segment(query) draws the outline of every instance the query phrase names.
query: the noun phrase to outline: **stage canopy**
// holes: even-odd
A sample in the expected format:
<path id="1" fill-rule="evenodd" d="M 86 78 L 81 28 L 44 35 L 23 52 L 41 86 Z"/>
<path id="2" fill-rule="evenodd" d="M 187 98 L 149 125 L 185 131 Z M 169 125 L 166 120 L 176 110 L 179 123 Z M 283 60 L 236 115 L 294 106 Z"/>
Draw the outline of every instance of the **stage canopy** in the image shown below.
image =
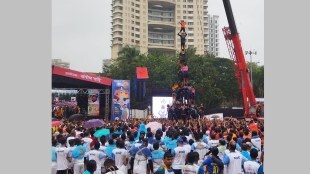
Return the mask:
<path id="1" fill-rule="evenodd" d="M 78 88 L 97 89 L 101 89 L 110 88 L 112 83 L 112 79 L 95 75 L 93 74 L 81 72 L 69 69 L 59 67 L 55 66 L 52 66 L 52 88 Z"/>

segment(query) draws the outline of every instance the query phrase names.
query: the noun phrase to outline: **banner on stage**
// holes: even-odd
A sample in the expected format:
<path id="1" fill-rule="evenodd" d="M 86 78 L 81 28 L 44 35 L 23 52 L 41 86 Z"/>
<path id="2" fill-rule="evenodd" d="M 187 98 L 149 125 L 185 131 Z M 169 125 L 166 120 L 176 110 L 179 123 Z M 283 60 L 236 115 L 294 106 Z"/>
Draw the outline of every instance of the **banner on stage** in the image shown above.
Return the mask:
<path id="1" fill-rule="evenodd" d="M 112 91 L 113 97 L 111 109 L 111 119 L 113 120 L 117 117 L 120 119 L 129 119 L 130 111 L 130 80 L 113 80 L 112 83 Z"/>
<path id="2" fill-rule="evenodd" d="M 210 120 L 217 119 L 223 120 L 223 113 L 213 113 L 215 114 L 206 115 L 203 117 L 210 119 Z"/>
<path id="3" fill-rule="evenodd" d="M 166 97 L 159 96 L 155 97 L 152 97 L 152 113 L 155 119 L 156 118 L 168 118 L 168 109 L 167 105 L 171 106 L 173 101 L 172 97 Z"/>
<path id="4" fill-rule="evenodd" d="M 88 89 L 88 116 L 99 116 L 99 90 L 97 89 Z"/>

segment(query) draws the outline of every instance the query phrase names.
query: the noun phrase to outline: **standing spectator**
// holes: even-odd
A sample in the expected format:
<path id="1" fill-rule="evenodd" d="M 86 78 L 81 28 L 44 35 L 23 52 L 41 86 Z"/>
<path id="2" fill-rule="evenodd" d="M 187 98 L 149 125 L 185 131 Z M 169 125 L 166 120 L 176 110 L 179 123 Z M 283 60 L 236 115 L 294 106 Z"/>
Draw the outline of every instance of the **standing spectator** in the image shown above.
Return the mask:
<path id="1" fill-rule="evenodd" d="M 245 143 L 241 145 L 241 154 L 249 160 L 251 160 L 250 154 L 247 150 L 247 146 Z"/>
<path id="2" fill-rule="evenodd" d="M 66 139 L 63 137 L 59 139 L 59 143 L 61 144 L 61 147 L 58 147 L 55 149 L 56 153 L 57 169 L 57 174 L 67 174 L 68 164 L 67 156 L 68 154 L 68 150 L 70 149 L 66 148 Z"/>
<path id="3" fill-rule="evenodd" d="M 226 141 L 222 139 L 220 139 L 219 142 L 219 146 L 217 147 L 219 151 L 218 155 L 221 160 L 223 160 L 224 155 L 226 150 Z"/>
<path id="4" fill-rule="evenodd" d="M 184 136 L 182 137 L 183 141 L 183 147 L 187 149 L 188 149 L 189 153 L 191 150 L 191 146 L 187 140 L 188 139 Z"/>
<path id="5" fill-rule="evenodd" d="M 67 128 L 67 132 L 70 133 L 69 136 L 68 135 L 66 142 L 67 140 L 67 142 L 66 146 L 69 147 L 70 147 L 69 140 L 77 138 L 76 137 L 76 133 L 75 129 L 71 129 Z"/>
<path id="6" fill-rule="evenodd" d="M 196 152 L 190 152 L 189 154 L 188 152 L 187 159 L 187 164 L 183 166 L 182 171 L 181 169 L 182 174 L 204 174 L 204 172 L 203 168 L 197 165 L 197 163 L 199 159 L 199 154 Z"/>
<path id="7" fill-rule="evenodd" d="M 252 135 L 251 142 L 253 146 L 254 144 L 254 147 L 258 149 L 259 152 L 261 149 L 261 138 L 258 136 L 257 131 L 252 131 Z"/>
<path id="8" fill-rule="evenodd" d="M 193 144 L 191 150 L 195 151 L 193 152 L 198 152 L 199 156 L 199 163 L 200 165 L 203 161 L 206 153 L 207 153 L 208 149 L 209 148 L 207 144 L 202 141 L 200 136 L 197 134 L 196 133 L 195 138 L 196 142 L 194 143 Z"/>
<path id="9" fill-rule="evenodd" d="M 160 166 L 157 171 L 156 170 L 154 174 L 175 174 L 173 168 L 172 169 L 173 155 L 168 151 L 166 152 L 165 152 L 163 160 L 163 165 Z"/>
<path id="10" fill-rule="evenodd" d="M 115 164 L 114 160 L 110 159 L 107 159 L 104 163 L 105 171 L 107 172 L 104 174 L 125 174 L 125 173 L 118 169 L 116 165 Z M 141 172 L 140 174 L 142 174 Z"/>
<path id="11" fill-rule="evenodd" d="M 79 139 L 75 139 L 75 144 L 76 146 L 72 153 L 72 157 L 74 161 L 73 170 L 74 170 L 74 174 L 82 174 L 84 170 L 84 155 L 86 151 L 86 148 L 82 146 L 81 140 Z"/>
<path id="12" fill-rule="evenodd" d="M 116 147 L 113 139 L 111 139 L 107 142 L 110 144 L 106 147 L 106 153 L 108 157 L 108 158 L 112 158 L 112 152 Z"/>
<path id="13" fill-rule="evenodd" d="M 52 147 L 51 151 L 52 155 L 51 153 L 52 161 L 52 174 L 56 174 L 57 170 L 57 164 L 56 149 L 57 141 L 54 139 L 52 139 Z"/>
<path id="14" fill-rule="evenodd" d="M 258 155 L 258 151 L 255 149 L 251 149 L 250 153 L 251 159 L 251 160 L 244 162 L 244 168 L 245 174 L 257 174 L 260 167 L 260 165 L 257 161 L 256 158 L 257 160 Z"/>
<path id="15" fill-rule="evenodd" d="M 70 141 L 69 139 L 69 143 L 70 147 L 68 147 L 68 159 L 69 157 L 68 162 L 69 160 L 68 167 L 68 174 L 73 174 L 73 170 L 74 160 L 72 158 L 72 154 L 75 147 L 75 139 L 71 139 Z"/>
<path id="16" fill-rule="evenodd" d="M 143 144 L 141 146 L 137 147 L 133 146 L 130 150 L 131 160 L 131 165 L 133 169 L 133 174 L 143 174 L 148 172 L 149 169 L 153 174 L 153 164 L 152 160 L 151 153 L 150 149 L 147 148 L 148 144 L 148 140 L 146 138 L 142 140 L 143 142 Z"/>
<path id="17" fill-rule="evenodd" d="M 101 162 L 103 158 L 106 158 L 106 156 L 103 152 L 99 150 L 100 146 L 100 143 L 99 142 L 95 142 L 94 149 L 95 150 L 92 150 L 86 153 L 86 158 L 89 160 L 94 160 L 96 163 L 96 172 L 95 170 L 94 174 L 101 174 L 101 164 L 102 164 Z"/>
<path id="18" fill-rule="evenodd" d="M 222 161 L 218 156 L 219 151 L 217 147 L 213 147 L 211 150 L 211 152 L 212 154 L 208 156 L 206 160 L 203 163 L 203 165 L 207 165 L 208 172 L 211 174 L 218 174 L 223 173 L 224 167 L 224 165 Z"/>
<path id="19" fill-rule="evenodd" d="M 91 144 L 93 140 L 92 139 L 90 134 L 89 131 L 85 131 L 84 133 L 84 137 L 82 139 L 83 143 L 84 141 L 84 145 L 86 148 L 86 152 L 89 152 L 91 148 Z"/>
<path id="20" fill-rule="evenodd" d="M 229 149 L 230 153 L 225 154 L 223 160 L 223 162 L 226 166 L 227 164 L 227 174 L 238 174 L 242 173 L 242 166 L 245 161 L 247 161 L 247 159 L 239 153 L 236 152 L 236 142 L 232 141 L 229 144 Z"/>
<path id="21" fill-rule="evenodd" d="M 251 120 L 249 126 L 251 132 L 255 131 L 258 132 L 258 128 L 257 123 L 254 122 L 254 120 Z M 253 136 L 253 135 L 252 134 L 252 136 Z"/>
<path id="22" fill-rule="evenodd" d="M 211 138 L 210 143 L 209 142 L 211 149 L 213 147 L 217 147 L 219 144 L 219 140 L 216 140 L 216 138 L 214 134 L 211 134 L 210 137 Z"/>
<path id="23" fill-rule="evenodd" d="M 125 146 L 124 141 L 120 140 L 117 140 L 116 144 L 117 148 L 112 151 L 112 158 L 115 162 L 115 164 L 119 170 L 120 170 L 125 173 L 127 173 L 128 156 L 128 152 L 125 148 Z"/>
<path id="24" fill-rule="evenodd" d="M 163 150 L 159 150 L 159 142 L 155 142 L 154 144 L 153 142 L 153 147 L 154 151 L 152 151 L 152 157 L 154 166 L 153 164 L 153 167 L 155 173 L 162 164 L 163 162 L 162 158 L 163 159 L 164 157 L 164 152 Z"/>
<path id="25" fill-rule="evenodd" d="M 87 162 L 86 165 L 86 170 L 82 173 L 85 174 L 95 174 L 96 168 L 97 168 L 97 164 L 95 160 L 91 160 Z"/>
<path id="26" fill-rule="evenodd" d="M 244 140 L 243 136 L 244 136 L 243 132 L 240 132 L 239 134 L 239 138 L 237 138 L 237 142 L 240 147 L 242 144 L 243 139 Z"/>
<path id="27" fill-rule="evenodd" d="M 185 164 L 186 160 L 186 157 L 189 152 L 187 148 L 183 147 L 183 140 L 182 138 L 178 138 L 177 141 L 178 145 L 179 146 L 174 149 L 172 149 L 172 154 L 174 157 L 173 163 L 172 165 L 175 174 L 182 174 L 182 168 Z"/>

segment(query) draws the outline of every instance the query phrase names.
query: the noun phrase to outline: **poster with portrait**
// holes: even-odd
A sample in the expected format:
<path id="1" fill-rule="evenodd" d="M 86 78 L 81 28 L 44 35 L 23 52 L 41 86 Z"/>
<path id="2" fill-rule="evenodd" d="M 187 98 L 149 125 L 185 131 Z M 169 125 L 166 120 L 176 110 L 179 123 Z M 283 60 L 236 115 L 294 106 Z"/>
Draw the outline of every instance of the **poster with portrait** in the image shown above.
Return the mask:
<path id="1" fill-rule="evenodd" d="M 113 80 L 112 83 L 112 98 L 111 115 L 112 113 L 111 119 L 113 120 L 117 117 L 120 119 L 129 119 L 130 111 L 130 81 L 128 80 Z"/>
<path id="2" fill-rule="evenodd" d="M 172 104 L 172 97 L 163 97 L 160 96 L 156 97 L 152 97 L 152 113 L 155 119 L 156 118 L 168 118 L 168 109 L 167 105 L 171 106 Z"/>
<path id="3" fill-rule="evenodd" d="M 88 89 L 88 116 L 99 116 L 99 90 L 97 89 Z"/>

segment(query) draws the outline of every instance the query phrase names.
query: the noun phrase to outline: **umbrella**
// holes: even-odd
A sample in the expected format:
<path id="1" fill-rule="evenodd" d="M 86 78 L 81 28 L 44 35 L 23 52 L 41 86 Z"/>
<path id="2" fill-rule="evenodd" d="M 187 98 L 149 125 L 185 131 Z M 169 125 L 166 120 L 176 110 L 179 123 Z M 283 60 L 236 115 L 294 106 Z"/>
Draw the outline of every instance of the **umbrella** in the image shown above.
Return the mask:
<path id="1" fill-rule="evenodd" d="M 94 119 L 90 120 L 86 122 L 85 123 L 84 127 L 86 128 L 101 127 L 105 124 L 102 120 L 97 119 Z"/>
<path id="2" fill-rule="evenodd" d="M 95 137 L 99 138 L 104 135 L 105 136 L 110 134 L 110 130 L 108 129 L 99 129 L 101 130 L 97 130 L 94 134 Z"/>
<path id="3" fill-rule="evenodd" d="M 150 127 L 151 128 L 151 132 L 153 132 L 155 134 L 158 129 L 162 129 L 162 124 L 157 122 L 151 122 L 147 124 L 146 127 L 149 128 Z"/>
<path id="4" fill-rule="evenodd" d="M 52 127 L 61 125 L 61 121 L 53 121 L 52 123 Z"/>
<path id="5" fill-rule="evenodd" d="M 81 114 L 75 114 L 71 115 L 68 119 L 69 119 L 69 121 L 77 120 L 81 120 L 85 117 Z"/>

